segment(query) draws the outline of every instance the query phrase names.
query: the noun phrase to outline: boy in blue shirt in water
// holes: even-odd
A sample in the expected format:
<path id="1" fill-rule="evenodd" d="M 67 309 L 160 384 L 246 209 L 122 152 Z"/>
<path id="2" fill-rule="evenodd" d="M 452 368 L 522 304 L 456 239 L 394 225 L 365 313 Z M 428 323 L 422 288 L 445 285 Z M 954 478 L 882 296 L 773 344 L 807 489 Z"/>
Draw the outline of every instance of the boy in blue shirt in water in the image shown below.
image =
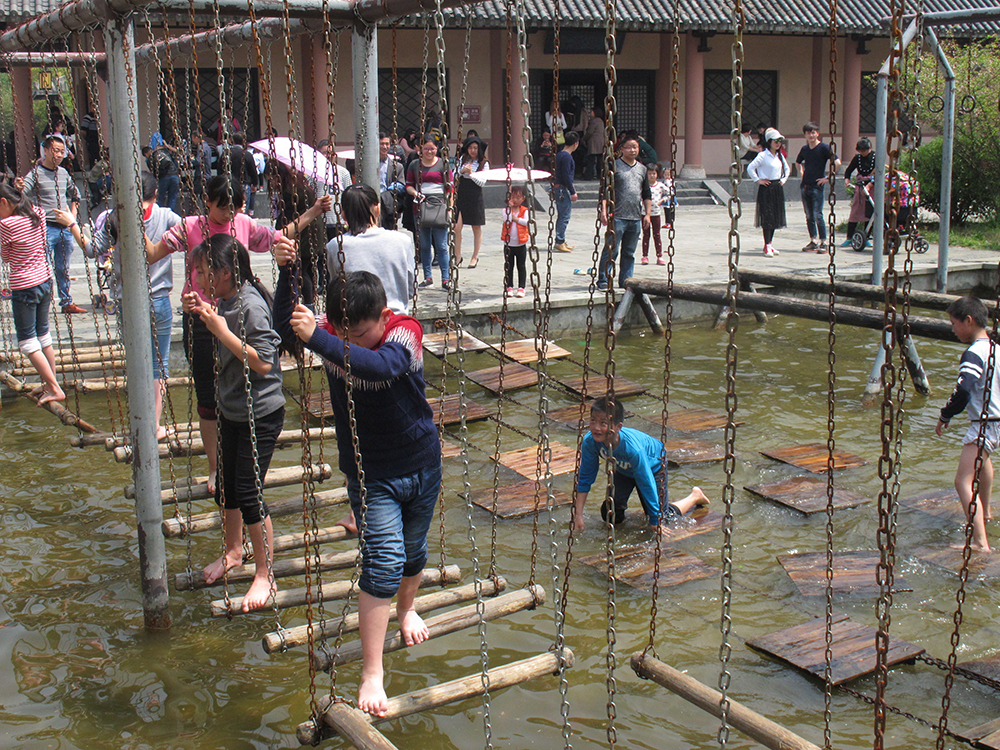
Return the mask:
<path id="1" fill-rule="evenodd" d="M 640 500 L 650 525 L 665 524 L 685 514 L 698 505 L 709 505 L 709 499 L 699 487 L 693 487 L 689 495 L 673 504 L 667 501 L 666 465 L 663 461 L 664 447 L 662 442 L 640 431 L 624 426 L 624 405 L 619 401 L 601 397 L 594 401 L 591 408 L 590 431 L 583 439 L 580 471 L 574 499 L 573 526 L 575 530 L 583 530 L 583 509 L 590 489 L 597 475 L 601 456 L 612 455 L 615 461 L 613 480 L 614 523 L 618 526 L 624 519 L 628 501 L 634 489 L 638 489 Z M 601 506 L 601 517 L 607 522 L 609 509 L 607 499 Z M 663 501 L 659 501 L 659 485 L 661 479 L 664 489 Z"/>

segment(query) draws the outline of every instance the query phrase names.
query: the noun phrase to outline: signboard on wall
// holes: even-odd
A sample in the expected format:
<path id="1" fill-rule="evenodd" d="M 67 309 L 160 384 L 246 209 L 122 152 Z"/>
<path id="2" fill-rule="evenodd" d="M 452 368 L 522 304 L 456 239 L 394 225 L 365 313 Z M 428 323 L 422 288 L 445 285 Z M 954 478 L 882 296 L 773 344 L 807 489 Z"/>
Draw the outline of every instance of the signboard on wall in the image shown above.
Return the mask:
<path id="1" fill-rule="evenodd" d="M 481 106 L 475 105 L 468 105 L 461 108 L 461 119 L 463 123 L 481 124 Z"/>

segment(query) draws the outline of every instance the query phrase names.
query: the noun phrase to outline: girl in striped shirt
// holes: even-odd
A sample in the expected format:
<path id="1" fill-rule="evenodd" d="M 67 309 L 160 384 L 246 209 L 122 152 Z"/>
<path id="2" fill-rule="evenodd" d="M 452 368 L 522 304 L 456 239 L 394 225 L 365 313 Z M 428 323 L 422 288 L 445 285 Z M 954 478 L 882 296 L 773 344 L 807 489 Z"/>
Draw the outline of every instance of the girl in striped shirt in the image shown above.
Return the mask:
<path id="1" fill-rule="evenodd" d="M 44 215 L 27 200 L 20 191 L 8 182 L 0 182 L 0 260 L 9 266 L 9 282 L 15 327 L 20 351 L 29 359 L 44 383 L 38 397 L 39 406 L 51 401 L 64 401 L 65 395 L 55 378 L 55 360 L 48 320 L 52 296 L 52 276 L 46 253 L 46 233 Z"/>

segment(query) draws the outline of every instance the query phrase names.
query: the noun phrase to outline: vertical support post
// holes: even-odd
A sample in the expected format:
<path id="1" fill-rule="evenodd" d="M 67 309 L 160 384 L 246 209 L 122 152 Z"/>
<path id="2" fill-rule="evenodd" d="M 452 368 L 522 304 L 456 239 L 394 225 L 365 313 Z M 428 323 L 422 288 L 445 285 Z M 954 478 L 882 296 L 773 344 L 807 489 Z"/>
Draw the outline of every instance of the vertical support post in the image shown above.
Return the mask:
<path id="1" fill-rule="evenodd" d="M 882 381 L 881 372 L 882 368 L 885 363 L 885 347 L 879 342 L 876 346 L 876 355 L 862 401 L 863 407 L 871 407 L 877 402 L 881 394 L 882 388 Z M 885 346 L 890 346 L 891 339 L 893 334 L 889 329 L 884 332 L 884 340 L 887 342 Z"/>
<path id="2" fill-rule="evenodd" d="M 31 169 L 38 155 L 35 149 L 34 117 L 33 110 L 33 96 L 31 78 L 31 67 L 13 67 L 12 76 L 13 98 L 19 102 L 19 117 L 15 118 L 14 126 L 15 134 L 15 149 L 18 175 L 24 175 Z"/>
<path id="3" fill-rule="evenodd" d="M 379 159 L 378 150 L 378 62 L 376 26 L 356 23 L 352 31 L 352 77 L 353 89 L 357 98 L 354 114 L 356 173 L 361 181 L 378 191 L 379 187 L 378 172 Z"/>
<path id="4" fill-rule="evenodd" d="M 698 43 L 692 32 L 688 32 L 685 37 L 685 68 L 684 163 L 679 177 L 683 179 L 704 179 L 706 175 L 702 159 L 702 152 L 704 125 L 704 55 L 698 51 Z"/>
<path id="5" fill-rule="evenodd" d="M 886 152 L 888 101 L 888 74 L 880 71 L 877 78 L 876 101 L 876 142 L 875 146 L 876 160 L 873 185 L 874 207 L 874 226 L 872 234 L 873 250 L 871 284 L 882 287 L 885 214 L 885 181 L 887 156 Z"/>
<path id="6" fill-rule="evenodd" d="M 954 73 L 944 53 L 941 49 L 933 29 L 927 29 L 927 36 L 933 46 L 936 59 L 944 71 L 945 89 L 944 93 L 942 163 L 940 202 L 939 211 L 939 244 L 936 280 L 936 292 L 947 293 L 949 256 L 950 250 L 950 222 L 954 150 L 955 108 L 956 93 Z"/>
<path id="7" fill-rule="evenodd" d="M 852 152 L 860 135 L 860 107 L 862 76 L 862 57 L 857 53 L 856 46 L 848 36 L 844 41 L 843 117 L 842 124 L 843 141 L 840 153 L 843 157 Z"/>
<path id="8" fill-rule="evenodd" d="M 169 601 L 164 539 L 161 529 L 163 517 L 160 496 L 160 468 L 156 432 L 151 329 L 144 233 L 136 193 L 139 178 L 136 160 L 139 144 L 130 126 L 138 107 L 133 24 L 129 17 L 108 19 L 104 31 L 109 80 L 109 101 L 115 103 L 108 112 L 111 137 L 109 142 L 114 188 L 114 205 L 119 215 L 119 237 L 117 245 L 120 251 L 123 295 L 124 344 L 126 353 L 126 372 L 129 394 L 128 405 L 132 446 L 142 594 L 146 629 L 170 628 Z M 131 85 L 126 76 L 129 69 L 134 73 Z"/>
<path id="9" fill-rule="evenodd" d="M 510 78 L 512 90 L 509 96 L 507 105 L 510 109 L 510 143 L 511 163 L 516 167 L 527 168 L 527 153 L 524 142 L 523 135 L 525 123 L 521 102 L 528 99 L 530 92 L 522 88 L 521 81 L 515 28 L 512 32 L 515 36 L 513 48 L 512 69 Z M 542 106 L 542 112 L 549 111 L 552 101 L 552 91 L 543 91 Z"/>
<path id="10" fill-rule="evenodd" d="M 671 150 L 671 73 L 673 62 L 673 33 L 661 32 L 658 36 L 660 50 L 659 59 L 659 67 L 655 74 L 655 118 L 656 126 L 654 146 L 658 154 L 669 154 Z"/>

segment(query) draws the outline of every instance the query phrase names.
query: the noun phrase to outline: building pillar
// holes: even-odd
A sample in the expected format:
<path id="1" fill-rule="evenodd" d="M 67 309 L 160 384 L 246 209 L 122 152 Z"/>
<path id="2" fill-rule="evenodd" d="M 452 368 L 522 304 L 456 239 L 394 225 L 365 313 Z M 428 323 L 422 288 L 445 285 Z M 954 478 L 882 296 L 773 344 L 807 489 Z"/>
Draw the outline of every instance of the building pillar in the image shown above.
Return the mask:
<path id="1" fill-rule="evenodd" d="M 673 42 L 673 34 L 661 33 L 659 37 L 660 46 L 659 67 L 656 73 L 654 94 L 656 98 L 655 103 L 655 112 L 656 132 L 654 145 L 661 163 L 667 164 L 671 150 L 671 129 L 670 125 L 672 92 L 671 91 L 671 73 L 673 62 L 672 48 Z"/>
<path id="2" fill-rule="evenodd" d="M 822 103 L 824 87 L 824 73 L 828 72 L 827 66 L 824 65 L 823 46 L 824 37 L 816 34 L 812 39 L 812 70 L 810 94 L 810 121 L 820 124 L 820 133 L 825 132 L 821 121 L 822 115 Z"/>
<path id="3" fill-rule="evenodd" d="M 511 73 L 511 86 L 512 92 L 509 98 L 511 130 L 510 138 L 511 142 L 510 148 L 511 162 L 515 167 L 527 167 L 525 159 L 527 154 L 523 137 L 523 129 L 525 125 L 521 103 L 529 98 L 529 92 L 522 87 L 518 61 L 515 48 L 515 54 L 512 60 L 513 69 Z"/>
<path id="4" fill-rule="evenodd" d="M 491 133 L 488 154 L 496 166 L 502 166 L 505 159 L 504 147 L 505 107 L 504 81 L 505 72 L 504 37 L 501 29 L 490 29 L 489 34 L 490 75 L 491 91 L 490 101 L 491 105 Z"/>
<path id="5" fill-rule="evenodd" d="M 860 107 L 862 76 L 862 56 L 857 54 L 855 44 L 847 38 L 844 53 L 845 63 L 843 93 L 843 111 L 841 128 L 843 136 L 841 152 L 841 158 L 846 164 L 853 155 L 855 146 L 860 135 Z"/>
<path id="6" fill-rule="evenodd" d="M 18 102 L 17 115 L 14 122 L 15 140 L 15 147 L 18 175 L 25 175 L 31 167 L 38 155 L 35 145 L 33 109 L 33 96 L 31 80 L 31 67 L 12 67 L 11 73 L 13 85 L 13 98 Z"/>
<path id="7" fill-rule="evenodd" d="M 703 179 L 706 175 L 702 159 L 702 141 L 704 130 L 704 55 L 697 51 L 698 44 L 693 34 L 688 31 L 685 41 L 685 115 L 684 120 L 685 132 L 684 137 L 685 147 L 684 164 L 678 177 L 685 179 Z"/>

